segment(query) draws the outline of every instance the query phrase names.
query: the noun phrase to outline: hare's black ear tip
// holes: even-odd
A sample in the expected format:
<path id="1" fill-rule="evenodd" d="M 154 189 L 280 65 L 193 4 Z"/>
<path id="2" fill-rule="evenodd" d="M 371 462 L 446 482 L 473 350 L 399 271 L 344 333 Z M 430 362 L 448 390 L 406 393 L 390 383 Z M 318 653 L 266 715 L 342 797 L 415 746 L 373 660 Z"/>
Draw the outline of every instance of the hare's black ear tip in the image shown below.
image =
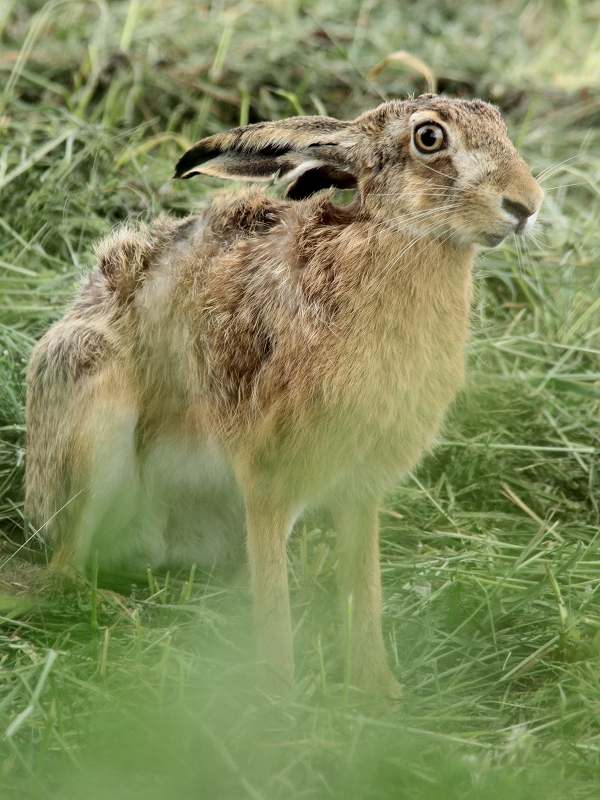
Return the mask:
<path id="1" fill-rule="evenodd" d="M 177 164 L 171 179 L 187 179 L 195 175 L 199 174 L 199 171 L 195 170 L 188 165 L 182 162 L 183 158 Z"/>
<path id="2" fill-rule="evenodd" d="M 182 159 L 180 159 L 175 166 L 174 171 L 171 177 L 173 179 L 181 179 L 185 173 L 185 169 L 182 164 Z"/>
<path id="3" fill-rule="evenodd" d="M 180 157 L 175 166 L 174 172 L 172 177 L 176 179 L 186 179 L 199 173 L 194 169 L 203 159 L 199 158 L 193 149 L 188 150 Z"/>

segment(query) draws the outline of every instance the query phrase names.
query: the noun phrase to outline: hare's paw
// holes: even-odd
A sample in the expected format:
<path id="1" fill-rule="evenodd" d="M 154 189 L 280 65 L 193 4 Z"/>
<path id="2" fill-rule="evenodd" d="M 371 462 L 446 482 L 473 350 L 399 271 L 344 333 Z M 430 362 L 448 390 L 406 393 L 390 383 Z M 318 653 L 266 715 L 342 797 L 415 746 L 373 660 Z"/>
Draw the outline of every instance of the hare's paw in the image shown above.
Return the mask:
<path id="1" fill-rule="evenodd" d="M 384 686 L 384 691 L 385 695 L 391 699 L 397 700 L 401 698 L 403 694 L 403 690 L 401 684 L 395 679 L 394 675 L 390 671 L 389 679 Z"/>
<path id="2" fill-rule="evenodd" d="M 366 660 L 356 664 L 351 670 L 351 684 L 367 694 L 375 694 L 393 699 L 397 699 L 401 697 L 403 693 L 401 686 L 385 661 L 375 663 L 372 661 Z"/>

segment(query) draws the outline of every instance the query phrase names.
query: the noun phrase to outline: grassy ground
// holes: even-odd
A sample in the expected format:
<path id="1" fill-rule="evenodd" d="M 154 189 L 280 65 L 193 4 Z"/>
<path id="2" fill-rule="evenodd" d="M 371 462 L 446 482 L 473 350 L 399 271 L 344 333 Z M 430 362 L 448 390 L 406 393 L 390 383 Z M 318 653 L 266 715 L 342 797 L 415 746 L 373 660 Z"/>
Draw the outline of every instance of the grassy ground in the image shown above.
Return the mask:
<path id="1" fill-rule="evenodd" d="M 0 523 L 5 595 L 0 596 L 0 796 L 67 798 L 397 798 L 449 800 L 476 798 L 597 798 L 600 793 L 600 563 L 599 494 L 600 306 L 600 2 L 513 0 L 478 6 L 451 0 L 413 3 L 385 0 L 198 2 L 168 0 L 4 2 L 0 9 Z M 447 94 L 484 97 L 503 106 L 514 139 L 548 193 L 536 235 L 525 244 L 513 240 L 479 258 L 468 383 L 445 428 L 442 445 L 392 497 L 381 515 L 386 634 L 391 660 L 406 690 L 402 703 L 356 702 L 343 685 L 343 670 L 336 659 L 332 536 L 325 528 L 299 528 L 289 550 L 299 679 L 293 695 L 282 700 L 263 695 L 252 683 L 247 577 L 203 575 L 99 577 L 121 595 L 81 587 L 59 600 L 14 597 L 16 563 L 45 564 L 43 542 L 23 542 L 24 370 L 34 340 L 62 313 L 81 274 L 92 264 L 91 243 L 125 218 L 152 219 L 161 209 L 183 214 L 208 202 L 218 182 L 168 180 L 177 157 L 195 139 L 239 123 L 309 112 L 348 118 L 386 98 L 425 90 L 424 76 L 396 63 L 368 82 L 365 76 L 387 54 L 404 48 L 425 61 Z"/>

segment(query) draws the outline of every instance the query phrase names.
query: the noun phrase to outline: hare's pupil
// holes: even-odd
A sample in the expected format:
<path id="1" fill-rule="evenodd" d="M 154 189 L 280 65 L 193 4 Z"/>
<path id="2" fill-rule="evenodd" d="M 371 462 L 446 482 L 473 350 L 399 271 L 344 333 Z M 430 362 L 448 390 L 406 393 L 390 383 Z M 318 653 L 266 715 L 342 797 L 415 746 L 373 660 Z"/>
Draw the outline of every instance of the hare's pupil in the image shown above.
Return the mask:
<path id="1" fill-rule="evenodd" d="M 425 128 L 422 132 L 421 139 L 423 146 L 428 147 L 433 147 L 436 145 L 438 136 L 436 130 L 432 128 Z"/>

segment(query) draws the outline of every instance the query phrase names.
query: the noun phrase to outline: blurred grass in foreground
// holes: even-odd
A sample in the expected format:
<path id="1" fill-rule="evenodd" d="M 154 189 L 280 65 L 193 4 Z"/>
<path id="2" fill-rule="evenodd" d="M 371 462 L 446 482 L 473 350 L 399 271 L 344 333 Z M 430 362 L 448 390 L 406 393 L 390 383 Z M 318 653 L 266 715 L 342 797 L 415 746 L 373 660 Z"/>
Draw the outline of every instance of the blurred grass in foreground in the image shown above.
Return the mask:
<path id="1" fill-rule="evenodd" d="M 194 3 L 148 0 L 37 3 L 6 0 L 0 8 L 0 516 L 3 567 L 0 580 L 0 793 L 5 797 L 98 798 L 432 798 L 597 798 L 600 792 L 600 577 L 599 536 L 600 264 L 600 3 L 566 0 L 472 4 L 444 1 Z M 386 634 L 392 663 L 406 690 L 401 705 L 344 696 L 343 667 L 337 658 L 333 538 L 324 519 L 307 521 L 291 542 L 290 560 L 299 680 L 290 698 L 276 699 L 256 689 L 250 642 L 248 577 L 198 574 L 190 587 L 189 576 L 102 576 L 100 594 L 82 585 L 60 598 L 28 598 L 46 557 L 36 536 L 17 552 L 28 526 L 22 512 L 24 370 L 32 344 L 65 307 L 81 274 L 92 265 L 92 242 L 127 218 L 150 219 L 163 210 L 182 215 L 209 202 L 218 181 L 170 182 L 172 167 L 184 148 L 200 137 L 237 124 L 307 112 L 350 118 L 384 99 L 425 90 L 423 76 L 395 63 L 368 82 L 368 70 L 398 49 L 423 59 L 447 94 L 488 99 L 504 107 L 512 137 L 547 191 L 538 229 L 527 243 L 512 240 L 479 258 L 468 384 L 443 433 L 443 443 L 392 497 L 381 515 Z"/>

